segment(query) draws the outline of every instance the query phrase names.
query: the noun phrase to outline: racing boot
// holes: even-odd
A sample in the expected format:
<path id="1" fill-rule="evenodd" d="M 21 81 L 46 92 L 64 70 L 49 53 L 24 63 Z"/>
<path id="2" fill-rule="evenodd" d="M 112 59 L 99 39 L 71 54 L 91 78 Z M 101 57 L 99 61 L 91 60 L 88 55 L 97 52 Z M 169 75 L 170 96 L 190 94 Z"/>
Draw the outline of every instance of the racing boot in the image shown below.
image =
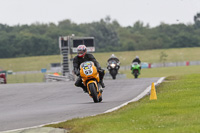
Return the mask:
<path id="1" fill-rule="evenodd" d="M 99 81 L 101 82 L 99 82 L 103 89 L 104 87 L 105 89 L 105 83 L 104 85 L 103 80 L 103 79 Z"/>
<path id="2" fill-rule="evenodd" d="M 100 93 L 104 92 L 103 91 L 103 89 L 101 88 L 99 88 Z"/>
<path id="3" fill-rule="evenodd" d="M 84 93 L 88 93 L 87 88 L 87 87 L 82 84 L 81 85 L 80 87 L 83 89 Z"/>

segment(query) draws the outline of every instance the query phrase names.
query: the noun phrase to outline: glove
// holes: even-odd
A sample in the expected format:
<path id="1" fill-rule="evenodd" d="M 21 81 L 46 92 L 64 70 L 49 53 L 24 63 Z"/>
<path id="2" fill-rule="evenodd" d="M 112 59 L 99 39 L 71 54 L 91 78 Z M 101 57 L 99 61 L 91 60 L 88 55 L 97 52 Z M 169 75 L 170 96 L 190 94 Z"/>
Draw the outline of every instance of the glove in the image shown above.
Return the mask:
<path id="1" fill-rule="evenodd" d="M 97 67 L 97 70 L 98 72 L 101 71 L 101 67 Z"/>
<path id="2" fill-rule="evenodd" d="M 80 75 L 80 71 L 77 71 L 76 75 L 79 76 Z"/>
<path id="3" fill-rule="evenodd" d="M 97 72 L 104 73 L 105 73 L 105 70 L 103 69 L 101 69 Z"/>

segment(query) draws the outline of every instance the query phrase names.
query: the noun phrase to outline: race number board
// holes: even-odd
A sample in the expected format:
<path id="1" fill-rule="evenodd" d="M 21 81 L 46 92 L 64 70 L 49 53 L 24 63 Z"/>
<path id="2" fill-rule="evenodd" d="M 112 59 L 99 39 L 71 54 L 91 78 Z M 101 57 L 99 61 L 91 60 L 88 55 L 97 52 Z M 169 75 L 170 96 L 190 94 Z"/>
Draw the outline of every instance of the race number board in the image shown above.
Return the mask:
<path id="1" fill-rule="evenodd" d="M 77 53 L 77 47 L 80 45 L 84 44 L 87 48 L 87 52 L 95 52 L 95 46 L 94 37 L 85 37 L 79 38 L 81 37 L 77 38 L 78 37 L 72 39 L 73 41 L 72 40 L 73 44 L 72 51 L 73 53 Z"/>

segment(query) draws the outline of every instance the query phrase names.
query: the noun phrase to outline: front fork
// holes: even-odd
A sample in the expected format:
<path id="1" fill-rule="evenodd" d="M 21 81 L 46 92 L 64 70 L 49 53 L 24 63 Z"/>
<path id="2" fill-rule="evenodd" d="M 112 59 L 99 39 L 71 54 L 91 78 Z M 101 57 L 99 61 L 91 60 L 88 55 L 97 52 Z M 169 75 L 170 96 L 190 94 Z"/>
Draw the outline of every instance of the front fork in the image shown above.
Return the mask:
<path id="1" fill-rule="evenodd" d="M 101 96 L 101 92 L 99 91 L 99 87 L 96 81 L 92 80 L 91 80 L 87 82 L 87 89 L 90 96 L 91 96 L 91 93 L 89 88 L 89 84 L 94 84 L 98 94 L 98 98 L 99 97 Z"/>

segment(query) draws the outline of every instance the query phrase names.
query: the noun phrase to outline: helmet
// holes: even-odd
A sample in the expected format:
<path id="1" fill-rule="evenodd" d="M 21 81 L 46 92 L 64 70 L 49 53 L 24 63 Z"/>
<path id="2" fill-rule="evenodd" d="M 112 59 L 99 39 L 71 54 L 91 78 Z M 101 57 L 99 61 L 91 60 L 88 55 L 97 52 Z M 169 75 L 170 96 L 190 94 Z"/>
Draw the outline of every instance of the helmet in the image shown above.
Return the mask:
<path id="1" fill-rule="evenodd" d="M 113 53 L 111 56 L 112 59 L 112 57 L 116 57 Z"/>
<path id="2" fill-rule="evenodd" d="M 78 57 L 84 57 L 87 51 L 87 49 L 85 45 L 80 45 L 77 47 L 77 51 Z"/>
<path id="3" fill-rule="evenodd" d="M 139 59 L 139 56 L 136 56 L 136 59 Z"/>

